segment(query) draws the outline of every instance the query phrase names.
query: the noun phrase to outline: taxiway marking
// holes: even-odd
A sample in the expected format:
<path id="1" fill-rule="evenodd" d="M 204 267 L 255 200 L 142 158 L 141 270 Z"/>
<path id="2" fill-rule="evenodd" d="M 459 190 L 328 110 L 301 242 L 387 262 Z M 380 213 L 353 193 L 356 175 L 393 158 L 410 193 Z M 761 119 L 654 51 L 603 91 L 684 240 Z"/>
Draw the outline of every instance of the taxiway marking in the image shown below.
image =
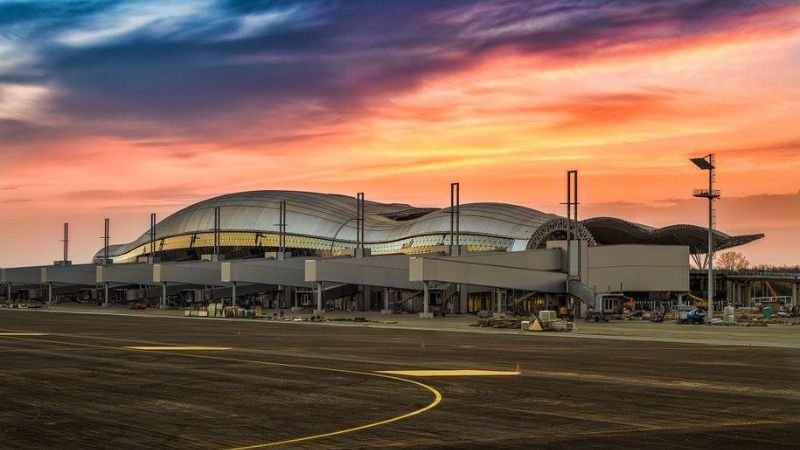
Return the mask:
<path id="1" fill-rule="evenodd" d="M 49 334 L 45 333 L 23 332 L 0 332 L 0 336 L 46 336 Z"/>
<path id="2" fill-rule="evenodd" d="M 374 377 L 412 384 L 425 390 L 433 395 L 433 400 L 425 406 L 404 414 L 350 428 L 285 440 L 260 443 L 246 446 L 236 447 L 229 450 L 245 450 L 278 446 L 320 439 L 364 430 L 404 420 L 431 410 L 441 403 L 443 396 L 437 389 L 429 385 L 410 379 L 383 373 L 341 369 L 329 367 L 282 363 L 266 361 L 204 355 L 193 353 L 171 353 L 167 351 L 161 354 L 194 358 L 268 366 L 332 372 Z M 89 347 L 97 349 L 131 351 L 145 351 L 132 346 L 115 347 L 111 346 L 103 346 L 51 340 L 38 339 L 34 341 L 82 347 Z M 10 339 L 26 340 L 24 336 L 17 336 Z M 158 350 L 165 350 L 167 346 L 159 346 Z M 196 348 L 194 347 L 180 347 L 175 346 L 171 348 Z M 146 348 L 156 348 L 151 346 Z"/>
<path id="3" fill-rule="evenodd" d="M 148 351 L 213 351 L 230 350 L 232 347 L 223 347 L 201 346 L 125 346 L 124 348 L 133 350 Z"/>
<path id="4" fill-rule="evenodd" d="M 422 377 L 457 377 L 480 376 L 513 376 L 520 375 L 522 372 L 512 371 L 480 370 L 458 369 L 453 370 L 412 370 L 390 371 L 379 371 L 376 373 L 405 376 Z"/>

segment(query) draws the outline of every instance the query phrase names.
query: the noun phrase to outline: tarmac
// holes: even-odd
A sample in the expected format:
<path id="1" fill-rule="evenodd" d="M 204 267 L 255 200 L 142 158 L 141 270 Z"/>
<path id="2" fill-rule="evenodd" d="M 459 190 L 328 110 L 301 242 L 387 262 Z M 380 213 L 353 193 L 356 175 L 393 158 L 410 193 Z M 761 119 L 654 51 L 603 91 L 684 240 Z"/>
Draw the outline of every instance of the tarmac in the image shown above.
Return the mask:
<path id="1" fill-rule="evenodd" d="M 613 320 L 607 323 L 599 323 L 580 321 L 576 322 L 576 331 L 569 333 L 545 333 L 548 337 L 575 338 L 595 338 L 630 341 L 634 340 L 722 345 L 732 345 L 770 347 L 800 348 L 800 326 L 772 325 L 765 327 L 724 327 L 714 326 L 680 325 L 673 322 L 655 323 L 639 320 L 622 321 Z M 480 328 L 475 326 L 476 320 L 475 315 L 451 315 L 429 319 L 421 319 L 412 314 L 398 314 L 384 315 L 377 312 L 328 312 L 325 316 L 329 321 L 320 324 L 327 326 L 338 326 L 458 332 L 521 334 L 534 337 L 543 335 L 538 333 L 523 333 L 519 330 Z M 178 317 L 185 318 L 183 309 L 163 309 L 134 310 L 120 306 L 107 307 L 83 304 L 53 305 L 39 311 L 91 314 L 107 314 L 143 317 Z M 304 312 L 292 313 L 285 310 L 285 320 L 308 319 L 312 316 L 310 309 Z M 191 317 L 192 320 L 241 320 L 252 323 L 252 319 L 223 319 Z M 356 317 L 364 318 L 367 322 L 353 322 Z M 269 312 L 277 315 L 278 311 Z M 273 321 L 263 320 L 269 324 Z"/>
<path id="2" fill-rule="evenodd" d="M 93 307 L 0 311 L 0 448 L 378 448 L 518 448 L 532 445 L 541 448 L 795 448 L 800 434 L 800 347 L 797 340 L 800 327 L 739 328 L 640 323 L 579 324 L 577 333 L 526 333 L 470 327 L 468 316 L 425 320 L 404 316 L 369 316 L 377 322 L 294 322 L 193 318 L 182 318 L 177 311 L 134 311 Z"/>

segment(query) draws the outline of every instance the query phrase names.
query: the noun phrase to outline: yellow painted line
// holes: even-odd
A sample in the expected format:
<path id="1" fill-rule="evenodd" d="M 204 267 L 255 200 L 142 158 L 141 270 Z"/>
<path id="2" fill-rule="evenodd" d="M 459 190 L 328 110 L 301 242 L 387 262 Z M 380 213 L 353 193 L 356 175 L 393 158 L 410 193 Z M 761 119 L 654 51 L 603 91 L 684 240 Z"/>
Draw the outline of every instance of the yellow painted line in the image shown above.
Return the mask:
<path id="1" fill-rule="evenodd" d="M 124 348 L 133 350 L 150 351 L 209 351 L 230 350 L 230 347 L 221 347 L 199 346 L 125 346 Z"/>
<path id="2" fill-rule="evenodd" d="M 427 405 L 423 407 L 405 414 L 374 422 L 341 430 L 280 441 L 269 442 L 234 448 L 229 450 L 243 450 L 279 446 L 313 440 L 355 432 L 404 420 L 423 413 L 436 407 L 442 400 L 442 394 L 434 387 L 417 381 L 378 372 L 369 372 L 314 366 L 271 362 L 265 361 L 212 356 L 189 353 L 169 353 L 170 355 L 201 359 L 205 359 L 250 364 L 325 371 L 383 378 L 411 384 L 422 388 L 433 394 L 433 401 Z M 67 345 L 113 350 L 120 350 L 141 351 L 134 347 L 120 347 L 104 346 L 47 340 L 37 340 L 37 342 L 46 342 Z M 15 339 L 24 340 L 19 337 Z M 157 347 L 161 349 L 166 347 Z"/>
<path id="3" fill-rule="evenodd" d="M 477 370 L 476 370 L 459 369 L 455 370 L 414 370 L 392 371 L 379 371 L 378 373 L 404 376 L 423 377 L 453 377 L 476 376 L 513 376 L 520 375 L 520 372 L 512 371 Z"/>
<path id="4" fill-rule="evenodd" d="M 46 336 L 49 334 L 45 333 L 23 332 L 0 332 L 0 336 Z"/>
<path id="5" fill-rule="evenodd" d="M 442 401 L 442 396 L 440 392 L 432 386 L 412 380 L 380 374 L 372 373 L 372 375 L 410 383 L 426 389 L 434 395 L 434 401 L 422 408 L 403 415 L 351 428 L 325 433 L 286 440 L 233 448 L 228 450 L 245 450 L 285 445 L 339 435 L 363 430 L 380 426 L 399 421 L 412 417 L 425 412 L 437 406 Z M 336 369 L 337 372 L 342 372 L 364 375 L 371 374 L 368 372 L 351 371 Z"/>

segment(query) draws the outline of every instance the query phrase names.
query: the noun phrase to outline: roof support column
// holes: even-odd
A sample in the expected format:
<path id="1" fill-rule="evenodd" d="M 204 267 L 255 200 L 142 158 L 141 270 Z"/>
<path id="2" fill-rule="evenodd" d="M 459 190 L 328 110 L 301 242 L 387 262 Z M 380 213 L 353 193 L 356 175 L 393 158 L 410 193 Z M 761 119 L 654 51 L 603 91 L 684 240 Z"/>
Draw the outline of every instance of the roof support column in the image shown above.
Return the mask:
<path id="1" fill-rule="evenodd" d="M 291 309 L 293 311 L 300 311 L 301 309 L 299 305 L 299 303 L 298 294 L 296 288 L 292 290 L 293 301 L 293 305 Z"/>
<path id="2" fill-rule="evenodd" d="M 390 309 L 389 296 L 390 298 L 390 290 L 387 286 L 383 290 L 383 300 L 384 306 L 381 312 L 381 314 L 393 314 L 393 309 Z"/>
<path id="3" fill-rule="evenodd" d="M 50 304 L 54 303 L 53 302 L 53 292 L 52 283 L 47 283 L 48 293 L 48 299 L 47 303 Z"/>
<path id="4" fill-rule="evenodd" d="M 728 304 L 731 304 L 732 298 L 732 292 L 733 290 L 732 285 L 732 281 L 726 279 L 725 283 L 726 299 Z"/>
<path id="5" fill-rule="evenodd" d="M 324 314 L 323 305 L 323 286 L 322 282 L 317 282 L 315 287 L 315 291 L 317 303 L 317 308 L 313 313 L 319 315 Z"/>
<path id="6" fill-rule="evenodd" d="M 502 289 L 498 288 L 495 289 L 496 307 L 496 313 L 498 314 L 502 314 L 503 310 L 503 305 L 502 307 L 504 294 Z"/>
<path id="7" fill-rule="evenodd" d="M 10 302 L 12 298 L 12 284 L 9 282 L 7 282 L 6 285 L 6 300 Z"/>
<path id="8" fill-rule="evenodd" d="M 103 304 L 104 307 L 108 307 L 110 305 L 109 298 L 109 285 L 107 282 L 103 284 L 104 291 Z"/>
<path id="9" fill-rule="evenodd" d="M 465 285 L 459 284 L 458 292 L 459 296 L 459 308 L 458 313 L 463 314 L 467 313 L 468 309 L 468 294 L 466 290 Z"/>
<path id="10" fill-rule="evenodd" d="M 161 303 L 162 307 L 166 307 L 167 305 L 167 283 L 163 281 L 162 286 L 162 292 Z"/>
<path id="11" fill-rule="evenodd" d="M 752 306 L 752 300 L 751 302 L 752 294 L 752 287 L 751 282 L 747 281 L 744 283 L 745 295 L 745 306 L 749 306 L 748 307 Z"/>
<path id="12" fill-rule="evenodd" d="M 232 299 L 232 306 L 236 306 L 237 294 L 237 286 L 235 281 L 231 281 L 232 295 L 231 297 Z"/>
<path id="13" fill-rule="evenodd" d="M 423 281 L 423 312 L 419 314 L 419 318 L 429 319 L 433 318 L 433 314 L 430 311 L 430 296 L 429 281 Z"/>
<path id="14" fill-rule="evenodd" d="M 792 285 L 792 306 L 798 306 L 798 287 L 799 283 L 795 281 Z"/>

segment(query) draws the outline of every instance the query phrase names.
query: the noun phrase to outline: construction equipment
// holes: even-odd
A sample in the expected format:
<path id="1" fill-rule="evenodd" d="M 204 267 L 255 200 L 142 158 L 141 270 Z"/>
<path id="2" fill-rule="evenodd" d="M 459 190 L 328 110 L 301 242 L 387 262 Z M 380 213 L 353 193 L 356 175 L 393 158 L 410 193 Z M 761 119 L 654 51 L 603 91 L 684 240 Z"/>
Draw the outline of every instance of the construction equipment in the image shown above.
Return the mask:
<path id="1" fill-rule="evenodd" d="M 691 293 L 687 293 L 686 295 L 693 300 L 695 308 L 701 309 L 703 310 L 707 310 L 707 300 L 693 295 Z"/>
<path id="2" fill-rule="evenodd" d="M 705 318 L 706 314 L 704 309 L 698 308 L 696 307 L 688 313 L 686 318 L 680 320 L 678 323 L 683 324 L 702 324 L 705 322 Z"/>
<path id="3" fill-rule="evenodd" d="M 622 293 L 606 293 L 604 294 L 597 294 L 595 301 L 596 314 L 600 314 L 603 318 L 622 319 L 635 314 L 636 307 L 636 303 L 634 298 L 626 296 Z M 590 310 L 590 316 L 595 317 Z M 598 321 L 603 319 L 595 319 Z"/>
<path id="4" fill-rule="evenodd" d="M 636 310 L 636 303 L 634 298 L 626 296 L 621 297 L 624 299 L 623 306 L 623 311 L 626 310 L 630 312 L 632 312 Z"/>
<path id="5" fill-rule="evenodd" d="M 770 294 L 772 301 L 777 301 L 778 297 L 780 297 L 780 296 L 775 290 L 769 281 L 765 281 L 765 284 L 770 293 Z"/>

